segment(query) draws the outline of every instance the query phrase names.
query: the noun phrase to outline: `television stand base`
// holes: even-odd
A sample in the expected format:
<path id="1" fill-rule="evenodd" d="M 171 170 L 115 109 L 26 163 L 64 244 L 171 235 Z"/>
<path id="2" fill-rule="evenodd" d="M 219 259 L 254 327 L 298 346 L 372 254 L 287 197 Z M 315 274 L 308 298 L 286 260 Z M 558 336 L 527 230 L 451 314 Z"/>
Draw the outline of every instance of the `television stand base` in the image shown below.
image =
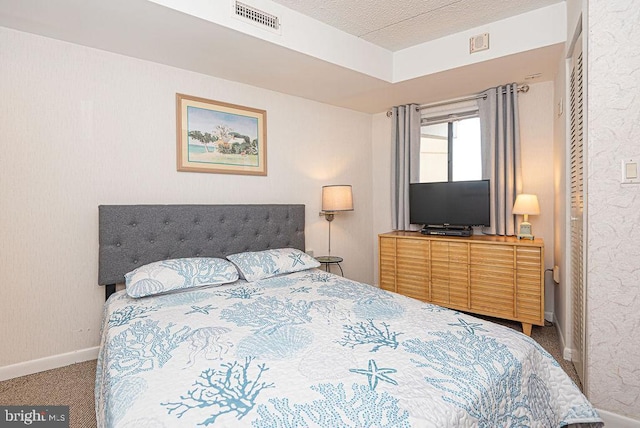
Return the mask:
<path id="1" fill-rule="evenodd" d="M 463 237 L 468 237 L 473 235 L 473 230 L 471 227 L 457 226 L 425 226 L 421 231 L 422 234 L 429 235 L 454 236 Z"/>

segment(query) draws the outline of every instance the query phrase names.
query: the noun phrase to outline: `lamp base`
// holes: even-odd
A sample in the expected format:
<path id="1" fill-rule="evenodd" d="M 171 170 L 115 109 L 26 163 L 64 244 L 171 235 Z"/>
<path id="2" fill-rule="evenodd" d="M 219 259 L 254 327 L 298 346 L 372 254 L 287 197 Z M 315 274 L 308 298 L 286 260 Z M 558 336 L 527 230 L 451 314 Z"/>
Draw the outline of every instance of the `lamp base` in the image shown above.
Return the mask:
<path id="1" fill-rule="evenodd" d="M 534 240 L 534 235 L 528 234 L 520 234 L 520 232 L 517 236 L 518 239 L 523 239 Z"/>
<path id="2" fill-rule="evenodd" d="M 335 212 L 329 211 L 320 211 L 319 214 L 320 216 L 324 216 L 326 220 L 330 222 L 334 220 L 335 214 Z"/>
<path id="3" fill-rule="evenodd" d="M 518 239 L 526 239 L 533 240 L 534 236 L 532 235 L 531 224 L 525 221 L 520 224 L 520 227 L 519 232 L 517 236 Z"/>

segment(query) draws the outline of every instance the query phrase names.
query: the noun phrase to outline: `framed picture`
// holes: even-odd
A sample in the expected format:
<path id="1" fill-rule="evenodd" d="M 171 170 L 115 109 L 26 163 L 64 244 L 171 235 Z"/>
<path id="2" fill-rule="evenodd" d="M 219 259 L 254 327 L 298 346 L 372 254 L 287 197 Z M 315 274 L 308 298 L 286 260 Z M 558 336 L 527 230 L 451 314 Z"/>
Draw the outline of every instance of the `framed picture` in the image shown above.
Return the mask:
<path id="1" fill-rule="evenodd" d="M 257 175 L 267 175 L 266 111 L 182 94 L 176 94 L 177 106 L 177 171 Z"/>

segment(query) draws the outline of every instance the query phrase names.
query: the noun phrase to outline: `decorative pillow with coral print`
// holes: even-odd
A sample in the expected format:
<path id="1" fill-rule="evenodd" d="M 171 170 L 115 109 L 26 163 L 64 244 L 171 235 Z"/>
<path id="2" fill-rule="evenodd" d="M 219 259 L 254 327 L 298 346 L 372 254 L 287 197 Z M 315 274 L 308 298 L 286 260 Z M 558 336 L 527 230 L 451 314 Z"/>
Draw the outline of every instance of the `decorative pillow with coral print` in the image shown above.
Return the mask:
<path id="1" fill-rule="evenodd" d="M 212 285 L 220 285 L 236 281 L 239 277 L 238 271 L 233 264 L 226 260 L 219 258 L 187 258 L 164 260 L 141 266 L 124 275 L 127 294 L 135 298 L 153 295 L 170 291 Z"/>
<path id="2" fill-rule="evenodd" d="M 316 259 L 297 249 L 289 248 L 282 248 L 262 251 L 258 252 L 245 252 L 227 256 L 227 259 L 234 263 L 238 269 L 242 278 L 250 282 L 271 277 L 282 274 L 320 267 L 320 263 Z"/>

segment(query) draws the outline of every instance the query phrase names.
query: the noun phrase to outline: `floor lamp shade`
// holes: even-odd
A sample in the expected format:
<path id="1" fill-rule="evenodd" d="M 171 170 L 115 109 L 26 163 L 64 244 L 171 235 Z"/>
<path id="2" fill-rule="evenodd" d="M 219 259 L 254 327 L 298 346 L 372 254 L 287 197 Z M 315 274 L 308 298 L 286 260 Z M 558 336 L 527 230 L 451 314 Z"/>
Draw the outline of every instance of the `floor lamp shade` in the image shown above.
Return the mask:
<path id="1" fill-rule="evenodd" d="M 322 211 L 326 212 L 349 211 L 354 210 L 353 206 L 352 185 L 330 185 L 322 187 Z"/>
<path id="2" fill-rule="evenodd" d="M 333 220 L 336 212 L 345 211 L 350 211 L 354 210 L 353 206 L 352 185 L 329 185 L 322 187 L 322 212 L 329 223 L 329 228 L 328 251 L 329 256 L 325 259 L 329 261 L 332 260 L 331 255 L 331 223 Z"/>

